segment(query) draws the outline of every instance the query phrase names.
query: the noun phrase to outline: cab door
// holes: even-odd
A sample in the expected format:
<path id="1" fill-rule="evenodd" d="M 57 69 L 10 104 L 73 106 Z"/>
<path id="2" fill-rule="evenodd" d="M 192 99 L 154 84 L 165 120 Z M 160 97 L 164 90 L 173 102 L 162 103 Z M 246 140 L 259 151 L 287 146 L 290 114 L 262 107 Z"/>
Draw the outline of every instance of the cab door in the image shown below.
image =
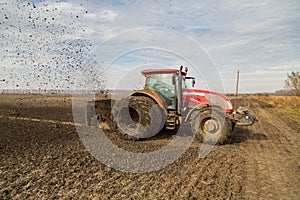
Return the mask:
<path id="1" fill-rule="evenodd" d="M 178 79 L 176 75 L 176 73 L 162 73 L 158 74 L 155 73 L 147 75 L 146 80 L 146 89 L 154 90 L 163 100 L 165 103 L 167 109 L 170 110 L 175 110 L 177 105 L 176 106 L 177 98 L 177 85 Z"/>

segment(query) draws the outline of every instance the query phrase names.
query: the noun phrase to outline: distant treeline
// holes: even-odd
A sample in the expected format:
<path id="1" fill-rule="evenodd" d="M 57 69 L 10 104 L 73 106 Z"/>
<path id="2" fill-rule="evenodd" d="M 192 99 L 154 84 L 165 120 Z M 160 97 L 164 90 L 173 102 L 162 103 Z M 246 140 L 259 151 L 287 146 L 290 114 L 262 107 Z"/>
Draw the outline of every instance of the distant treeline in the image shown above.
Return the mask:
<path id="1" fill-rule="evenodd" d="M 300 96 L 300 90 L 278 90 L 274 92 L 275 95 L 280 96 Z"/>
<path id="2" fill-rule="evenodd" d="M 271 95 L 280 96 L 300 96 L 300 90 L 278 90 L 274 92 L 268 92 L 252 93 L 239 93 L 239 95 L 250 95 L 267 96 Z M 227 93 L 226 96 L 235 96 L 235 93 Z"/>

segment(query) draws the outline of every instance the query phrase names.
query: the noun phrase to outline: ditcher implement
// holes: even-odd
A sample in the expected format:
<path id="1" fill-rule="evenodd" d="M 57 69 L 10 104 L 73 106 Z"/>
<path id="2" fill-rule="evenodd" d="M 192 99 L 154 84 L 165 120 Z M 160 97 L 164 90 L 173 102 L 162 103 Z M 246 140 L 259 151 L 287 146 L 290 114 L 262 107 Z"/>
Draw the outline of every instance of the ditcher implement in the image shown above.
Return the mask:
<path id="1" fill-rule="evenodd" d="M 117 101 L 109 99 L 90 101 L 87 103 L 86 116 L 86 122 L 88 126 L 96 126 L 102 128 L 110 129 L 112 133 L 116 133 L 124 139 L 134 140 L 151 137 L 162 131 L 168 133 L 176 132 L 180 126 L 189 127 L 185 130 L 195 135 L 196 138 L 205 143 L 224 144 L 232 132 L 235 126 L 248 126 L 253 124 L 256 120 L 255 116 L 246 108 L 240 107 L 234 111 L 231 101 L 225 96 L 216 92 L 198 89 L 194 89 L 195 81 L 195 77 L 187 76 L 188 68 L 183 71 L 182 65 L 179 69 L 148 69 L 141 72 L 145 79 L 144 89 L 132 91 L 131 94 Z M 186 85 L 186 81 L 191 81 L 192 89 L 188 89 Z"/>

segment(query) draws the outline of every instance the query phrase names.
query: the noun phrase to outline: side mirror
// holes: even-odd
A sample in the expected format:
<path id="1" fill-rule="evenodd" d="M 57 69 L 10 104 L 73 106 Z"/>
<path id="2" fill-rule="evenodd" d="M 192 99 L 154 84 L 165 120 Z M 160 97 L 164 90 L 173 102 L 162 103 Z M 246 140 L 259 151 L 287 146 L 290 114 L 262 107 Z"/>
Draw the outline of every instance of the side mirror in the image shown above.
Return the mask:
<path id="1" fill-rule="evenodd" d="M 194 78 L 192 82 L 192 87 L 194 87 L 196 82 Z"/>
<path id="2" fill-rule="evenodd" d="M 183 66 L 181 64 L 179 71 L 180 72 L 182 72 L 183 68 Z"/>

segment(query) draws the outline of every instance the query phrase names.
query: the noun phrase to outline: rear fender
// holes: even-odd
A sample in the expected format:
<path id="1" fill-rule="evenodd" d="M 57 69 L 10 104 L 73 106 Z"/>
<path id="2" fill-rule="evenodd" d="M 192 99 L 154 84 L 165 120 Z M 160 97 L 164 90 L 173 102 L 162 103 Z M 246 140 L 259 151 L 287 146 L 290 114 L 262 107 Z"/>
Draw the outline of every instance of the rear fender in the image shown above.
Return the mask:
<path id="1" fill-rule="evenodd" d="M 152 90 L 135 90 L 137 91 L 133 91 L 130 95 L 131 96 L 147 96 L 151 98 L 164 110 L 165 114 L 167 114 L 167 109 L 165 104 L 161 97 L 154 91 Z"/>

